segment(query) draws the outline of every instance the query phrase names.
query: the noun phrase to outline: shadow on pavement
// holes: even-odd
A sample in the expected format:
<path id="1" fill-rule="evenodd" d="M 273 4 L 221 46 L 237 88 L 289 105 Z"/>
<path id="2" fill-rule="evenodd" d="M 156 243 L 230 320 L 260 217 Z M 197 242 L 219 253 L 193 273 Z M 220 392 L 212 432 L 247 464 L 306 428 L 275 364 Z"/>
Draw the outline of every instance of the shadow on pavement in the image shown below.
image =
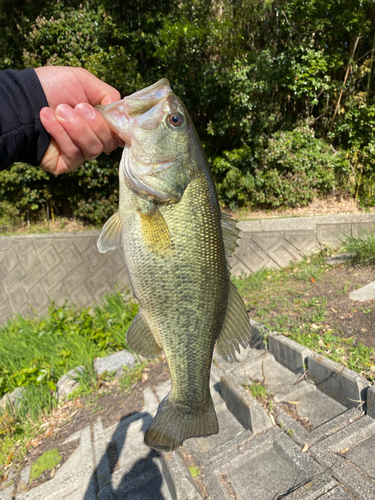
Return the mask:
<path id="1" fill-rule="evenodd" d="M 155 463 L 155 459 L 161 456 L 158 452 L 151 449 L 146 457 L 137 460 L 132 467 L 121 479 L 117 488 L 114 489 L 110 480 L 106 480 L 106 485 L 101 488 L 103 496 L 99 495 L 96 498 L 119 500 L 165 500 L 165 496 L 162 494 L 161 489 L 163 478 L 158 467 Z M 123 420 L 117 426 L 106 449 L 106 453 L 102 457 L 101 461 L 96 467 L 93 473 L 92 482 L 98 483 L 98 477 L 100 477 L 100 472 L 107 470 L 109 462 L 109 477 L 116 471 L 116 467 L 120 466 L 118 460 L 124 447 L 129 427 L 129 425 L 124 425 Z M 143 446 L 143 437 L 150 423 L 151 417 L 150 413 L 140 413 L 138 418 L 143 420 L 141 432 Z M 93 500 L 92 494 L 88 488 L 82 500 Z M 116 449 L 115 460 L 110 458 L 113 453 L 114 448 Z M 135 454 L 139 454 L 139 450 L 134 450 Z"/>

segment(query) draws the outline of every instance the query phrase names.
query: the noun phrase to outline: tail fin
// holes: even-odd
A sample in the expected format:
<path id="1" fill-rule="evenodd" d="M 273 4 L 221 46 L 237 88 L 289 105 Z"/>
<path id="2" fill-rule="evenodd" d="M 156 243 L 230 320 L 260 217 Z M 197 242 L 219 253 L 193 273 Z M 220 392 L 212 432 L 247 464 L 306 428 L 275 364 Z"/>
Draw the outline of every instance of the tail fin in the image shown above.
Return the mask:
<path id="1" fill-rule="evenodd" d="M 211 397 L 208 403 L 203 406 L 197 408 L 193 408 L 169 401 L 167 396 L 160 404 L 156 415 L 150 426 L 146 432 L 144 439 L 146 445 L 160 451 L 172 451 L 179 447 L 185 439 L 196 437 L 208 436 L 219 432 L 219 428 L 213 403 Z"/>

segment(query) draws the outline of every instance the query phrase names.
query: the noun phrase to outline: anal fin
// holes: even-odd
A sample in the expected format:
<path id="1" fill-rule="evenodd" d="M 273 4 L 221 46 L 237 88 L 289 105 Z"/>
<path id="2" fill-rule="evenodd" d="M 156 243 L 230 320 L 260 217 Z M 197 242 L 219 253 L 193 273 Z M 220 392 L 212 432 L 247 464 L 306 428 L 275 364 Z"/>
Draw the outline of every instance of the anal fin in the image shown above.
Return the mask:
<path id="1" fill-rule="evenodd" d="M 239 345 L 241 344 L 244 349 L 249 345 L 251 338 L 251 330 L 250 321 L 243 301 L 232 282 L 230 282 L 229 293 L 226 313 L 221 331 L 216 342 L 218 354 L 224 359 L 228 361 L 233 361 L 236 359 L 235 350 L 240 353 Z"/>
<path id="2" fill-rule="evenodd" d="M 128 347 L 139 355 L 149 358 L 155 358 L 161 354 L 162 350 L 155 340 L 143 316 L 142 311 L 139 311 L 133 320 L 126 334 L 126 342 Z"/>

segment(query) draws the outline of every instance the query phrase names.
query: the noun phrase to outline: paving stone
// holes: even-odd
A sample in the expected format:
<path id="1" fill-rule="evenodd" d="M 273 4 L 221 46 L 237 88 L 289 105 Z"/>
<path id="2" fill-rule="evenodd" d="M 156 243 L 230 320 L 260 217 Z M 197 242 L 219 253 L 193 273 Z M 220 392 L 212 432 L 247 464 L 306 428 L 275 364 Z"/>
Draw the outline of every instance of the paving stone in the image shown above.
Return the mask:
<path id="1" fill-rule="evenodd" d="M 269 351 L 279 363 L 295 373 L 305 373 L 307 366 L 307 358 L 310 354 L 311 350 L 284 336 L 274 333 L 269 336 Z"/>
<path id="2" fill-rule="evenodd" d="M 191 475 L 184 460 L 180 450 L 176 450 L 175 452 L 166 453 L 162 453 L 160 458 L 161 460 L 163 475 L 167 483 L 170 492 L 173 499 L 180 500 L 202 500 L 202 496 L 199 491 L 196 484 Z"/>
<path id="3" fill-rule="evenodd" d="M 63 283 L 59 281 L 54 287 L 49 289 L 48 292 L 50 300 L 54 301 L 58 307 L 63 305 L 65 302 L 69 297 L 69 295 Z"/>
<path id="4" fill-rule="evenodd" d="M 143 441 L 144 434 L 152 419 L 151 414 L 140 412 L 104 430 L 99 418 L 94 428 L 94 440 L 95 454 L 97 463 L 96 472 L 99 490 L 99 499 L 112 497 L 145 500 L 156 498 L 171 500 L 168 487 L 161 473 L 161 466 L 159 460 L 159 454 L 145 445 Z M 112 449 L 112 464 L 110 464 L 107 450 Z"/>
<path id="5" fill-rule="evenodd" d="M 61 377 L 58 381 L 56 385 L 57 389 L 57 398 L 61 401 L 67 398 L 72 392 L 78 388 L 80 384 L 77 380 L 77 376 L 84 371 L 84 367 L 81 365 L 69 371 Z"/>
<path id="6" fill-rule="evenodd" d="M 375 281 L 374 281 L 354 291 L 349 294 L 349 298 L 354 301 L 361 302 L 374 299 L 375 297 Z"/>
<path id="7" fill-rule="evenodd" d="M 15 497 L 13 497 L 14 488 L 14 484 L 12 484 L 8 486 L 8 487 L 0 489 L 0 500 L 11 500 Z"/>
<path id="8" fill-rule="evenodd" d="M 31 465 L 28 465 L 22 469 L 18 486 L 18 491 L 19 491 L 26 487 L 29 482 L 31 470 Z"/>
<path id="9" fill-rule="evenodd" d="M 327 472 L 308 455 L 301 452 L 298 446 L 279 429 L 274 428 L 229 452 L 225 457 L 212 463 L 204 469 L 205 483 L 209 491 L 212 500 L 221 500 L 235 498 L 239 500 L 255 499 L 260 500 L 271 500 L 277 498 L 277 495 L 285 495 L 289 491 L 288 498 L 301 500 L 316 499 L 334 487 L 337 483 Z"/>
<path id="10" fill-rule="evenodd" d="M 354 498 L 353 496 L 348 493 L 345 489 L 340 486 L 334 488 L 321 497 L 320 496 L 320 500 L 353 500 Z"/>
<path id="11" fill-rule="evenodd" d="M 94 370 L 97 375 L 101 375 L 106 372 L 110 373 L 115 371 L 117 375 L 124 371 L 123 368 L 124 366 L 129 367 L 134 367 L 136 362 L 135 358 L 128 350 L 123 350 L 102 358 L 98 358 L 93 362 Z"/>
<path id="12" fill-rule="evenodd" d="M 236 418 L 240 422 L 244 428 L 249 429 L 254 435 L 265 431 L 273 427 L 273 425 L 269 417 L 262 406 L 247 390 L 242 387 L 232 375 L 226 375 L 221 378 L 221 395 L 227 406 L 227 407 Z"/>
<path id="13" fill-rule="evenodd" d="M 364 416 L 344 428 L 326 439 L 310 448 L 309 453 L 324 466 L 330 468 L 331 472 L 338 481 L 359 500 L 375 500 L 375 488 L 374 473 L 369 477 L 359 466 L 368 462 L 367 468 L 367 472 L 373 471 L 374 465 L 374 449 L 375 421 L 368 416 Z"/>
<path id="14" fill-rule="evenodd" d="M 369 387 L 367 395 L 367 415 L 368 415 L 374 419 L 375 419 L 375 385 L 373 385 Z"/>
<path id="15" fill-rule="evenodd" d="M 312 353 L 308 358 L 308 370 L 309 378 L 314 381 L 318 389 L 325 393 L 348 408 L 353 407 L 361 407 L 361 401 L 365 402 L 368 383 L 366 379 L 360 375 L 316 353 Z"/>
<path id="16" fill-rule="evenodd" d="M 80 444 L 65 463 L 56 472 L 54 478 L 32 489 L 25 493 L 21 493 L 16 496 L 16 500 L 59 500 L 68 498 L 70 500 L 96 500 L 96 488 L 94 472 L 94 464 L 93 447 L 91 441 L 91 437 L 90 426 L 82 430 Z"/>
<path id="17" fill-rule="evenodd" d="M 346 412 L 347 408 L 325 394 L 318 390 L 310 392 L 298 399 L 299 404 L 296 407 L 297 414 L 301 418 L 308 418 L 311 425 L 315 428 L 345 412 Z"/>
<path id="18" fill-rule="evenodd" d="M 226 407 L 225 402 L 215 408 L 219 426 L 219 433 L 206 437 L 189 439 L 184 442 L 184 448 L 195 458 L 195 462 L 204 466 L 227 455 L 228 452 L 251 439 L 252 434 L 251 431 L 245 429 Z"/>
<path id="19" fill-rule="evenodd" d="M 273 400 L 276 404 L 284 401 L 295 401 L 305 395 L 309 394 L 311 391 L 316 390 L 316 386 L 313 382 L 308 380 L 301 379 L 293 385 L 286 388 L 286 392 L 279 392 L 273 396 Z"/>
<path id="20" fill-rule="evenodd" d="M 351 423 L 360 417 L 361 413 L 354 408 L 348 409 L 333 400 L 320 391 L 316 389 L 302 398 L 291 399 L 290 401 L 297 402 L 299 405 L 293 405 L 297 412 L 297 419 L 293 418 L 290 412 L 284 411 L 282 407 L 277 407 L 277 423 L 286 431 L 290 429 L 293 433 L 293 440 L 302 447 L 307 444 L 311 446 L 337 432 Z M 305 421 L 306 427 L 301 424 L 304 421 L 298 420 L 298 416 L 306 419 Z"/>
<path id="21" fill-rule="evenodd" d="M 265 352 L 248 362 L 241 364 L 232 370 L 232 374 L 236 377 L 240 384 L 244 384 L 249 383 L 250 380 L 262 383 L 266 387 L 275 394 L 278 393 L 289 393 L 291 386 L 300 380 L 300 374 L 295 374 L 277 362 L 269 352 Z"/>

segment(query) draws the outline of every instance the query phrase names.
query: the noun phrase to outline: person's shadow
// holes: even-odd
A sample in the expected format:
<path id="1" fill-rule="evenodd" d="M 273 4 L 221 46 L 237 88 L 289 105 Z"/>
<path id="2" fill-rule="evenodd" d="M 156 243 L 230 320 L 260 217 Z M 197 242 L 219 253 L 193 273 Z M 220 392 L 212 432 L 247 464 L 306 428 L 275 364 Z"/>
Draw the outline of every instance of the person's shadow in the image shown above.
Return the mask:
<path id="1" fill-rule="evenodd" d="M 126 436 L 129 428 L 129 424 L 125 425 L 122 420 L 118 425 L 106 449 L 106 453 L 102 457 L 100 463 L 96 466 L 89 484 L 96 483 L 97 489 L 103 493 L 95 498 L 101 498 L 117 500 L 165 500 L 161 490 L 163 479 L 159 469 L 154 461 L 161 455 L 156 451 L 151 449 L 146 457 L 138 460 L 126 474 L 122 478 L 117 488 L 113 489 L 110 479 L 112 473 L 116 472 L 116 466 L 118 463 L 118 459 L 125 444 Z M 142 422 L 142 433 L 144 435 L 151 421 L 151 414 L 143 412 L 138 415 Z M 82 500 L 93 500 L 92 490 L 89 486 Z"/>

